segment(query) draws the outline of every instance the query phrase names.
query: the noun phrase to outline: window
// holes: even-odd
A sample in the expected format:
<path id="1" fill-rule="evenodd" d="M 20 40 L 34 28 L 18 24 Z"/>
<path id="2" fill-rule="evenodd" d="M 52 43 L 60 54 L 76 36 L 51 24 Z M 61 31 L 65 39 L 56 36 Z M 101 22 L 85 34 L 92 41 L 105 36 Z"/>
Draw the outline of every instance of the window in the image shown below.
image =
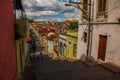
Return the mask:
<path id="1" fill-rule="evenodd" d="M 84 6 L 83 4 L 83 8 L 86 12 L 88 10 L 88 6 L 87 3 L 88 5 L 88 0 L 83 0 Z M 87 14 L 85 12 L 82 13 Z"/>
<path id="2" fill-rule="evenodd" d="M 73 44 L 73 56 L 76 57 L 77 53 L 77 45 L 75 44 Z"/>
<path id="3" fill-rule="evenodd" d="M 84 32 L 84 41 L 86 44 L 87 40 L 87 34 L 88 33 Z"/>
<path id="4" fill-rule="evenodd" d="M 100 12 L 105 11 L 106 7 L 106 0 L 99 0 L 98 3 L 98 12 Z"/>
<path id="5" fill-rule="evenodd" d="M 98 1 L 98 5 L 97 8 L 98 6 L 97 11 L 97 16 L 96 21 L 99 22 L 103 22 L 107 21 L 107 14 L 108 4 L 107 6 L 108 0 L 96 0 Z"/>
<path id="6" fill-rule="evenodd" d="M 71 42 L 68 43 L 71 44 Z"/>

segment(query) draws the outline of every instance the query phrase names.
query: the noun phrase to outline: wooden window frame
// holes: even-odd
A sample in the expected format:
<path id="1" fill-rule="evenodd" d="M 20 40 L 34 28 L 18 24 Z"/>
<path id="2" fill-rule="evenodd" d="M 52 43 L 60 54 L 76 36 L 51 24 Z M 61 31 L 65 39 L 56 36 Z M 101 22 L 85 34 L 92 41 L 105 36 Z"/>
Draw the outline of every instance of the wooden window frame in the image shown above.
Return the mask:
<path id="1" fill-rule="evenodd" d="M 88 5 L 88 0 L 83 0 L 83 4 L 84 2 L 83 6 L 83 10 L 88 11 L 88 7 L 87 3 Z M 85 12 L 83 12 L 83 15 L 87 15 L 87 13 Z"/>
<path id="2" fill-rule="evenodd" d="M 108 4 L 108 0 L 97 0 L 97 12 L 96 21 L 99 22 L 106 22 L 107 20 L 107 14 Z"/>
<path id="3" fill-rule="evenodd" d="M 106 0 L 98 0 L 98 12 L 102 12 L 106 10 Z"/>

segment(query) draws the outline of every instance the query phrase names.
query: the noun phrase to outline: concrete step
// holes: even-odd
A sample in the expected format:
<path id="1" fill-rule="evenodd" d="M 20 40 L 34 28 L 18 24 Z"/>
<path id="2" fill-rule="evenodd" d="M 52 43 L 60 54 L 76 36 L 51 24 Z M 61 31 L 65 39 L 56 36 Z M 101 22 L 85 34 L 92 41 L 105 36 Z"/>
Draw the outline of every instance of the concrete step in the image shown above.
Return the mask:
<path id="1" fill-rule="evenodd" d="M 85 62 L 81 62 L 88 67 L 93 67 L 99 64 L 96 63 L 98 62 L 91 61 L 87 61 Z"/>
<path id="2" fill-rule="evenodd" d="M 99 65 L 106 69 L 110 71 L 115 74 L 116 74 L 120 73 L 120 67 L 117 66 L 113 64 L 109 63 L 103 63 Z"/>
<path id="3" fill-rule="evenodd" d="M 116 74 L 116 75 L 111 76 L 106 79 L 103 80 L 120 80 L 120 74 Z"/>

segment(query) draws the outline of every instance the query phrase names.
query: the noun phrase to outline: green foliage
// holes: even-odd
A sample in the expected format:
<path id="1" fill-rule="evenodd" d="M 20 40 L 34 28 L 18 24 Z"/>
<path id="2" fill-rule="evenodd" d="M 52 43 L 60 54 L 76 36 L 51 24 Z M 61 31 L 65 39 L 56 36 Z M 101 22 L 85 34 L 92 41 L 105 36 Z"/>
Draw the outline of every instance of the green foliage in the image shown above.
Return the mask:
<path id="1" fill-rule="evenodd" d="M 78 21 L 73 21 L 75 22 L 71 22 L 69 28 L 71 30 L 78 30 Z"/>

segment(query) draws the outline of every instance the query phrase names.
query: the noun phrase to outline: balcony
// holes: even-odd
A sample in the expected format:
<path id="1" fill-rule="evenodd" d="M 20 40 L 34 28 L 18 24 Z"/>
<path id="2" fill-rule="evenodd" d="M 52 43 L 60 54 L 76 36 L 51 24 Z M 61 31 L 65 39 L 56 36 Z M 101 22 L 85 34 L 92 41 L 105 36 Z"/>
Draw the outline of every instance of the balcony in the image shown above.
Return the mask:
<path id="1" fill-rule="evenodd" d="M 26 25 L 27 21 L 26 19 L 17 19 L 15 22 L 15 39 L 25 38 L 27 33 L 27 23 Z"/>

